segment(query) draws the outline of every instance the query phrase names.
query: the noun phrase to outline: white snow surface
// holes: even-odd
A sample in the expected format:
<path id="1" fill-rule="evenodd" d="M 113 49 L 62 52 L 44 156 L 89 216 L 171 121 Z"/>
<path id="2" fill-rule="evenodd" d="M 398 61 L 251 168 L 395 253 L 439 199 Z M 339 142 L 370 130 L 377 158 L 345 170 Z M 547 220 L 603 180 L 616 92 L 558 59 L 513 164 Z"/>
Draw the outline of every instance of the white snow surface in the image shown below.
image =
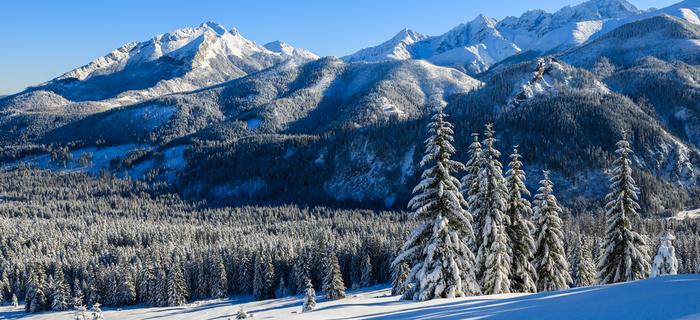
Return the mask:
<path id="1" fill-rule="evenodd" d="M 409 29 L 403 29 L 392 38 L 377 46 L 363 49 L 353 54 L 343 57 L 343 60 L 350 62 L 357 61 L 371 61 L 394 60 L 400 60 L 411 59 L 413 54 L 410 51 L 413 44 L 422 40 L 426 39 L 426 36 Z"/>
<path id="2" fill-rule="evenodd" d="M 22 164 L 37 168 L 53 170 L 65 172 L 84 172 L 95 175 L 99 174 L 102 169 L 109 169 L 110 161 L 125 156 L 130 152 L 138 149 L 149 150 L 153 149 L 153 146 L 142 144 L 126 144 L 106 147 L 90 147 L 72 150 L 70 152 L 72 156 L 72 160 L 67 163 L 65 167 L 51 161 L 51 155 L 46 153 L 24 157 L 14 162 L 8 163 L 4 168 L 12 168 Z M 92 155 L 91 165 L 86 167 L 82 166 L 77 162 L 82 153 L 88 153 Z"/>
<path id="3" fill-rule="evenodd" d="M 105 319 L 133 320 L 142 319 L 196 320 L 203 319 L 234 319 L 241 305 L 247 313 L 255 314 L 252 319 L 309 320 L 347 320 L 370 319 L 380 320 L 459 319 L 517 319 L 522 320 L 535 319 L 539 320 L 558 319 L 700 319 L 700 306 L 697 302 L 697 293 L 700 289 L 700 275 L 675 275 L 613 285 L 585 287 L 538 294 L 508 294 L 448 299 L 438 299 L 424 302 L 402 301 L 396 296 L 389 296 L 390 288 L 379 286 L 348 292 L 348 298 L 334 301 L 325 301 L 322 292 L 318 294 L 318 308 L 313 312 L 301 313 L 303 295 L 263 301 L 252 301 L 252 297 L 235 297 L 225 300 L 212 300 L 192 303 L 182 307 L 157 308 L 141 307 L 131 307 L 120 309 L 103 308 Z M 74 320 L 73 312 L 49 312 L 27 315 L 22 310 L 13 310 L 9 307 L 0 307 L 0 319 L 11 319 L 15 318 L 45 320 Z"/>
<path id="4" fill-rule="evenodd" d="M 694 210 L 689 210 L 677 212 L 674 216 L 667 218 L 670 220 L 685 220 L 696 219 L 700 219 L 700 209 L 692 209 Z"/>
<path id="5" fill-rule="evenodd" d="M 314 60 L 320 58 L 317 55 L 305 49 L 301 48 L 297 48 L 290 45 L 282 41 L 277 40 L 266 44 L 263 46 L 268 50 L 277 53 L 286 58 L 305 60 Z"/>

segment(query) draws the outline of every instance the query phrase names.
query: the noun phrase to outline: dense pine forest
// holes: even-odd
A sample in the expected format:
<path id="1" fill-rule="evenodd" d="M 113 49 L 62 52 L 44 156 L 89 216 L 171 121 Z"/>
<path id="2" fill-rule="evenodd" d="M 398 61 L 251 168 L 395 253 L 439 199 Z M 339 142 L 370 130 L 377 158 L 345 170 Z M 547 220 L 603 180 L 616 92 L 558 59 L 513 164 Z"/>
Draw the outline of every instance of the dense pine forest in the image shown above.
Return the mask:
<path id="1" fill-rule="evenodd" d="M 2 184 L 0 208 L 0 300 L 7 304 L 25 301 L 27 311 L 62 310 L 99 303 L 111 307 L 139 304 L 157 306 L 181 305 L 188 301 L 239 294 L 254 295 L 258 300 L 303 293 L 315 288 L 342 297 L 345 289 L 394 281 L 397 295 L 404 292 L 401 286 L 408 272 L 405 264 L 391 265 L 416 222 L 405 212 L 358 210 L 317 207 L 281 206 L 213 207 L 205 202 L 186 202 L 163 185 L 114 178 L 106 173 L 96 177 L 80 173 L 60 173 L 21 167 L 0 173 Z M 574 210 L 564 207 L 560 209 L 562 243 L 570 277 L 563 286 L 577 286 L 595 283 L 595 263 L 606 234 L 606 223 L 602 208 L 579 207 Z M 653 256 L 659 236 L 668 231 L 673 233 L 679 273 L 694 273 L 698 268 L 700 242 L 699 223 L 691 220 L 642 219 L 637 228 L 645 239 Z M 522 188 L 525 184 L 508 179 Z M 475 253 L 476 264 L 481 255 Z M 556 195 L 556 186 L 548 185 L 553 190 Z"/>

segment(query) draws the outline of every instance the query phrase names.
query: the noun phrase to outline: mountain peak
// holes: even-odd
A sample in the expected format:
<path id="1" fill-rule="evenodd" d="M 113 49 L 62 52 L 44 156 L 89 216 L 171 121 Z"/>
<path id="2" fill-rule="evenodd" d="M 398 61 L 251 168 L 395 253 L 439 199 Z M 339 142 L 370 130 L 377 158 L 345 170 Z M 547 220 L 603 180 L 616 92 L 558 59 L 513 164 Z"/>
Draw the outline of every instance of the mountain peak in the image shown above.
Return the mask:
<path id="1" fill-rule="evenodd" d="M 488 26 L 492 27 L 496 25 L 497 22 L 498 21 L 490 17 L 486 16 L 482 14 L 479 14 L 478 16 L 474 18 L 470 23 L 469 21 L 469 25 L 479 25 Z"/>
<path id="2" fill-rule="evenodd" d="M 109 99 L 129 95 L 124 101 L 131 102 L 138 101 L 162 94 L 191 90 L 240 77 L 288 60 L 305 61 L 318 58 L 314 54 L 299 48 L 294 48 L 282 42 L 277 42 L 275 50 L 266 49 L 253 41 L 245 38 L 234 28 L 229 31 L 223 26 L 214 22 L 204 22 L 197 26 L 182 28 L 158 35 L 146 41 L 129 43 L 81 67 L 68 72 L 45 84 L 57 92 L 78 101 Z M 133 81 L 113 80 L 127 77 Z"/>
<path id="3" fill-rule="evenodd" d="M 278 40 L 276 40 L 271 42 L 264 45 L 263 47 L 268 50 L 272 52 L 277 53 L 284 57 L 303 60 L 314 60 L 319 58 L 317 55 L 307 50 L 300 48 L 296 48 L 285 42 Z"/>
<path id="4" fill-rule="evenodd" d="M 407 28 L 404 28 L 393 37 L 387 41 L 377 46 L 363 49 L 357 52 L 342 58 L 346 61 L 370 61 L 393 60 L 401 60 L 413 58 L 411 53 L 408 49 L 408 47 L 427 38 L 426 36 Z"/>
<path id="5" fill-rule="evenodd" d="M 271 51 L 276 52 L 282 52 L 286 49 L 290 48 L 291 46 L 284 42 L 279 40 L 275 40 L 264 45 L 265 48 Z"/>
<path id="6" fill-rule="evenodd" d="M 203 29 L 208 29 L 213 31 L 219 35 L 223 35 L 227 32 L 226 28 L 219 24 L 214 22 L 209 21 L 201 24 L 198 28 Z"/>
<path id="7" fill-rule="evenodd" d="M 417 32 L 407 28 L 404 28 L 388 41 L 385 43 L 392 43 L 397 44 L 402 42 L 405 43 L 413 43 L 422 40 L 427 37 Z"/>
<path id="8" fill-rule="evenodd" d="M 556 20 L 563 21 L 577 21 L 600 20 L 626 18 L 641 13 L 639 9 L 632 4 L 625 0 L 590 0 L 575 6 L 567 6 L 558 11 L 554 15 Z"/>

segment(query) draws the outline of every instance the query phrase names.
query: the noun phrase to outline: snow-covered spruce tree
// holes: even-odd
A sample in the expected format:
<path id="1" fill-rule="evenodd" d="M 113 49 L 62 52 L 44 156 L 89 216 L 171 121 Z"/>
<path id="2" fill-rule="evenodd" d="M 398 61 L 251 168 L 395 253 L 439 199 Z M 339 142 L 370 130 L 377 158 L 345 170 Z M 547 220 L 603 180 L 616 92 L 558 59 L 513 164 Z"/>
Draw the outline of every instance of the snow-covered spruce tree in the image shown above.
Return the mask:
<path id="1" fill-rule="evenodd" d="M 104 320 L 104 316 L 103 316 L 100 303 L 95 303 L 92 307 L 92 320 Z"/>
<path id="2" fill-rule="evenodd" d="M 410 271 L 410 267 L 406 262 L 402 262 L 395 266 L 394 265 L 392 284 L 392 295 L 403 295 L 405 291 L 406 287 L 406 280 Z"/>
<path id="3" fill-rule="evenodd" d="M 272 259 L 269 254 L 264 255 L 266 258 L 264 268 L 264 273 L 265 285 L 267 289 L 267 298 L 269 299 L 275 297 L 275 284 L 276 276 L 274 264 Z"/>
<path id="4" fill-rule="evenodd" d="M 331 254 L 329 258 L 328 269 L 325 277 L 323 283 L 323 289 L 325 292 L 326 297 L 330 300 L 336 300 L 341 299 L 345 297 L 345 287 L 340 269 L 339 263 L 337 258 L 335 254 Z"/>
<path id="5" fill-rule="evenodd" d="M 254 267 L 251 267 L 252 263 L 250 257 L 247 253 L 243 253 L 239 260 L 238 278 L 239 288 L 239 293 L 244 294 L 251 294 L 253 291 L 253 271 Z"/>
<path id="6" fill-rule="evenodd" d="M 213 252 L 210 260 L 212 272 L 211 276 L 212 276 L 210 283 L 210 292 L 212 297 L 217 298 L 225 298 L 227 295 L 228 281 L 225 266 L 222 258 L 220 252 Z"/>
<path id="7" fill-rule="evenodd" d="M 368 287 L 372 285 L 372 266 L 371 262 L 370 257 L 367 253 L 362 258 L 361 262 L 362 272 L 361 276 L 360 285 L 362 287 Z"/>
<path id="8" fill-rule="evenodd" d="M 236 319 L 246 319 L 252 317 L 242 308 L 244 307 L 240 306 L 236 316 Z"/>
<path id="9" fill-rule="evenodd" d="M 75 278 L 73 286 L 73 299 L 72 301 L 73 307 L 78 308 L 76 307 L 84 306 L 84 294 L 78 278 Z"/>
<path id="10" fill-rule="evenodd" d="M 477 251 L 481 240 L 479 236 L 483 223 L 483 217 L 474 215 L 479 211 L 477 207 L 478 203 L 479 181 L 479 173 L 483 165 L 483 153 L 478 133 L 472 133 L 473 141 L 469 148 L 469 153 L 470 157 L 465 166 L 466 173 L 461 181 L 461 191 L 465 198 L 467 205 L 468 212 L 472 213 L 473 217 L 472 227 L 475 234 L 477 235 L 470 244 L 473 251 Z"/>
<path id="11" fill-rule="evenodd" d="M 89 320 L 90 318 L 88 316 L 86 307 L 81 305 L 76 308 L 75 320 Z"/>
<path id="12" fill-rule="evenodd" d="M 262 300 L 274 298 L 275 272 L 272 261 L 267 252 L 263 251 L 256 258 L 253 285 L 253 293 L 257 300 Z"/>
<path id="13" fill-rule="evenodd" d="M 136 289 L 132 274 L 128 268 L 120 265 L 116 270 L 115 280 L 116 278 L 118 286 L 118 305 L 128 305 L 133 304 L 136 299 Z"/>
<path id="14" fill-rule="evenodd" d="M 51 309 L 54 311 L 63 311 L 68 310 L 69 306 L 70 294 L 70 290 L 65 280 L 64 274 L 61 267 L 58 267 L 56 270 L 53 281 L 53 289 L 51 299 Z"/>
<path id="15" fill-rule="evenodd" d="M 308 277 L 306 280 L 306 289 L 303 307 L 301 312 L 307 312 L 312 311 L 316 308 L 316 304 L 315 297 L 316 299 L 316 294 L 310 279 Z"/>
<path id="16" fill-rule="evenodd" d="M 257 300 L 262 300 L 266 299 L 266 293 L 264 269 L 264 259 L 261 254 L 257 255 L 255 259 L 254 267 L 253 282 L 253 289 L 252 287 L 253 294 Z"/>
<path id="17" fill-rule="evenodd" d="M 158 270 L 153 288 L 154 306 L 168 306 L 168 287 L 169 277 L 164 267 L 160 267 Z"/>
<path id="18" fill-rule="evenodd" d="M 103 301 L 104 305 L 115 307 L 115 306 L 119 306 L 119 293 L 118 282 L 116 278 L 115 279 L 116 273 L 111 269 L 106 272 L 103 278 L 104 279 L 103 284 L 104 284 L 105 292 Z"/>
<path id="19" fill-rule="evenodd" d="M 549 177 L 549 171 L 543 171 L 544 178 L 540 182 L 540 187 L 534 201 L 535 238 L 536 242 L 534 258 L 534 264 L 537 274 L 537 288 L 539 292 L 567 289 L 572 281 L 569 271 L 569 264 L 567 260 L 564 248 L 562 229 L 561 210 L 553 193 L 553 184 Z"/>
<path id="20" fill-rule="evenodd" d="M 305 292 L 306 288 L 306 284 L 307 280 L 311 282 L 310 273 L 310 268 L 307 262 L 306 254 L 300 253 L 295 262 L 293 266 L 293 275 L 295 283 L 295 293 Z"/>
<path id="21" fill-rule="evenodd" d="M 279 282 L 275 291 L 275 296 L 279 298 L 285 297 L 289 295 L 289 288 L 288 288 L 286 283 L 285 278 L 282 274 L 279 278 Z"/>
<path id="22" fill-rule="evenodd" d="M 138 284 L 138 291 L 137 302 L 150 305 L 155 305 L 156 303 L 153 295 L 152 294 L 152 286 L 154 286 L 156 276 L 155 276 L 153 267 L 151 263 L 147 261 L 147 263 L 141 271 L 141 273 Z"/>
<path id="23" fill-rule="evenodd" d="M 93 263 L 88 267 L 88 271 L 85 275 L 85 285 L 82 287 L 85 289 L 86 299 L 86 307 L 94 304 L 101 300 L 101 295 L 97 288 L 97 272 L 96 267 Z"/>
<path id="24" fill-rule="evenodd" d="M 16 309 L 19 305 L 17 296 L 13 292 L 11 299 L 11 306 Z"/>
<path id="25" fill-rule="evenodd" d="M 185 304 L 187 300 L 187 288 L 184 277 L 181 264 L 178 260 L 174 260 L 171 264 L 167 273 L 167 288 L 165 288 L 166 292 L 166 302 L 168 306 L 180 306 Z"/>
<path id="26" fill-rule="evenodd" d="M 625 135 L 616 145 L 618 158 L 614 161 L 610 189 L 606 197 L 606 212 L 607 226 L 601 254 L 602 254 L 598 261 L 598 279 L 604 284 L 635 280 L 647 277 L 650 267 L 648 250 L 644 237 L 633 230 L 633 223 L 639 218 L 638 191 L 631 173 L 631 159 L 632 151 Z"/>
<path id="27" fill-rule="evenodd" d="M 11 289 L 6 271 L 4 272 L 0 271 L 1 276 L 0 277 L 0 306 L 8 297 L 5 293 L 6 291 L 10 293 Z"/>
<path id="28" fill-rule="evenodd" d="M 668 232 L 660 237 L 660 243 L 655 257 L 653 261 L 650 277 L 656 277 L 666 275 L 673 275 L 678 273 L 678 261 L 675 254 L 675 249 L 672 242 L 676 238 Z"/>
<path id="29" fill-rule="evenodd" d="M 506 229 L 512 250 L 511 276 L 511 292 L 533 293 L 537 291 L 536 282 L 536 271 L 532 263 L 534 249 L 535 245 L 532 235 L 534 227 L 529 220 L 532 215 L 532 210 L 530 202 L 523 197 L 531 195 L 524 184 L 525 176 L 520 159 L 517 146 L 515 146 L 512 154 L 507 175 L 506 182 L 508 193 L 507 208 L 506 212 L 510 220 Z"/>
<path id="30" fill-rule="evenodd" d="M 463 208 L 467 205 L 460 190 L 461 182 L 452 175 L 463 169 L 464 165 L 450 159 L 455 152 L 452 143 L 453 130 L 451 124 L 445 120 L 446 115 L 440 109 L 432 118 L 429 128 L 430 137 L 426 141 L 426 150 L 420 165 L 427 168 L 422 175 L 422 180 L 414 189 L 415 196 L 409 203 L 409 207 L 413 212 L 412 217 L 421 221 L 413 231 L 392 264 L 394 268 L 404 262 L 411 266 L 411 270 L 407 277 L 403 299 L 422 300 L 458 297 L 481 293 L 474 272 L 474 256 L 469 247 L 474 238 L 471 222 L 471 215 Z"/>
<path id="31" fill-rule="evenodd" d="M 45 293 L 45 285 L 44 274 L 43 270 L 29 270 L 29 277 L 25 297 L 25 308 L 27 313 L 32 313 L 40 311 L 45 310 L 47 302 L 47 299 Z"/>
<path id="32" fill-rule="evenodd" d="M 575 260 L 573 268 L 573 283 L 575 287 L 583 287 L 592 285 L 596 283 L 596 275 L 595 266 L 592 257 L 591 249 L 587 239 L 584 235 L 579 241 L 579 246 L 575 256 Z"/>
<path id="33" fill-rule="evenodd" d="M 512 259 L 506 228 L 510 221 L 506 213 L 506 206 L 508 195 L 505 180 L 502 173 L 502 165 L 499 160 L 500 153 L 494 146 L 496 140 L 492 124 L 487 124 L 484 134 L 483 147 L 483 165 L 478 177 L 479 181 L 479 191 L 476 198 L 476 210 L 475 215 L 484 219 L 480 232 L 477 236 L 481 239 L 476 259 L 481 283 L 481 287 L 484 294 L 492 294 L 509 293 L 511 285 L 510 280 L 510 275 Z"/>

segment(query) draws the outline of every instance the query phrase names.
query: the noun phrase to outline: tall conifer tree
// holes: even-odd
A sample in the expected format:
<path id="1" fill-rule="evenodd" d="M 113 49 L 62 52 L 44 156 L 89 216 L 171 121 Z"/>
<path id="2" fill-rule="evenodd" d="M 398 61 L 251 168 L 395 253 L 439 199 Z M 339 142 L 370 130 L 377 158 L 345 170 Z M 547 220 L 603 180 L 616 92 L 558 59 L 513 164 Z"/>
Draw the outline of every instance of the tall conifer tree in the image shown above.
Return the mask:
<path id="1" fill-rule="evenodd" d="M 534 228 L 533 224 L 529 220 L 532 216 L 532 210 L 530 202 L 523 197 L 531 195 L 525 185 L 525 176 L 520 159 L 517 146 L 515 146 L 512 154 L 507 175 L 506 181 L 508 193 L 507 208 L 507 214 L 510 221 L 506 229 L 512 250 L 511 279 L 511 292 L 533 293 L 537 291 L 536 284 L 536 271 L 532 263 L 535 244 L 532 235 Z"/>
<path id="2" fill-rule="evenodd" d="M 549 177 L 549 171 L 543 171 L 544 178 L 540 182 L 540 187 L 534 201 L 535 206 L 534 211 L 536 248 L 534 256 L 534 266 L 537 272 L 537 287 L 538 291 L 548 291 L 559 290 L 567 288 L 572 281 L 569 271 L 569 264 L 567 260 L 564 247 L 562 229 L 561 210 L 553 193 L 553 184 Z"/>
<path id="3" fill-rule="evenodd" d="M 450 298 L 480 293 L 474 274 L 474 256 L 468 245 L 474 240 L 471 215 L 464 208 L 467 204 L 461 192 L 461 182 L 452 175 L 465 168 L 462 164 L 449 158 L 456 152 L 452 145 L 453 137 L 452 125 L 446 121 L 444 112 L 440 109 L 432 118 L 429 128 L 430 137 L 425 141 L 426 149 L 421 165 L 427 168 L 422 175 L 422 180 L 414 189 L 415 196 L 409 203 L 409 207 L 413 212 L 412 217 L 421 221 L 413 231 L 403 246 L 401 252 L 393 262 L 394 267 L 406 261 L 412 268 L 407 277 L 404 299 L 425 300 L 437 298 Z"/>
<path id="4" fill-rule="evenodd" d="M 625 132 L 622 139 L 617 144 L 617 158 L 614 162 L 610 187 L 610 191 L 606 197 L 606 212 L 607 226 L 601 256 L 598 262 L 598 278 L 603 284 L 628 281 L 646 278 L 650 268 L 648 251 L 645 238 L 634 230 L 634 224 L 639 218 L 638 189 L 632 176 L 631 159 L 632 151 Z"/>

